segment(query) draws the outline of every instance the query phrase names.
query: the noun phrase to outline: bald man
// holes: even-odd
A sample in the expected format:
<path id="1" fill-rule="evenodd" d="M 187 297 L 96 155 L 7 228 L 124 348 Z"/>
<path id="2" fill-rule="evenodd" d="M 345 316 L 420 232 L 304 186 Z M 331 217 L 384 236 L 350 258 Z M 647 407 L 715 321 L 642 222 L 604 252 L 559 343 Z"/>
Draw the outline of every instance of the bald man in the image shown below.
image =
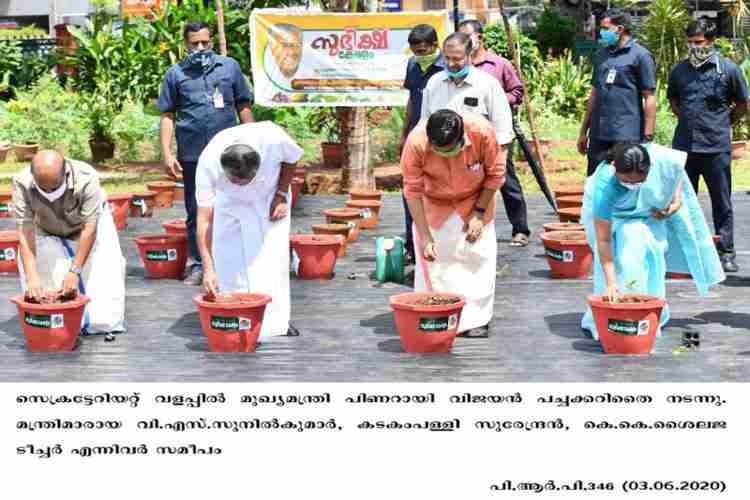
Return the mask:
<path id="1" fill-rule="evenodd" d="M 19 267 L 22 288 L 30 297 L 39 298 L 46 290 L 61 290 L 66 293 L 76 290 L 90 298 L 82 323 L 82 334 L 113 333 L 124 331 L 125 280 L 125 264 L 114 222 L 96 171 L 86 163 L 65 158 L 55 151 L 42 151 L 34 156 L 30 165 L 13 177 L 13 204 L 19 228 Z"/>

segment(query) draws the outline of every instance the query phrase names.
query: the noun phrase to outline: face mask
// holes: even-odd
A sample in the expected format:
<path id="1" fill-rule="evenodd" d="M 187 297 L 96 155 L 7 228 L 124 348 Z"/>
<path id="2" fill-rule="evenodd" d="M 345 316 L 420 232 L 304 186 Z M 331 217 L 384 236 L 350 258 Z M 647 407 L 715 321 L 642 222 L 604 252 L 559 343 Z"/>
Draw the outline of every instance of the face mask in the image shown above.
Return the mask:
<path id="1" fill-rule="evenodd" d="M 461 152 L 463 148 L 463 141 L 458 142 L 452 149 L 448 150 L 437 150 L 431 146 L 432 151 L 440 156 L 445 158 L 449 158 L 457 156 Z"/>
<path id="2" fill-rule="evenodd" d="M 607 29 L 600 29 L 600 39 L 599 44 L 605 47 L 609 47 L 615 45 L 619 40 L 619 33 L 611 31 Z"/>
<path id="3" fill-rule="evenodd" d="M 420 56 L 415 54 L 415 60 L 417 64 L 420 68 L 422 72 L 426 72 L 427 69 L 437 60 L 440 54 L 437 50 L 431 54 Z"/>
<path id="4" fill-rule="evenodd" d="M 639 190 L 643 183 L 644 182 L 634 183 L 629 183 L 621 181 L 619 181 L 620 185 L 621 185 L 625 188 L 631 191 L 635 191 Z"/>
<path id="5" fill-rule="evenodd" d="M 67 186 L 65 180 L 58 188 L 51 192 L 46 192 L 37 185 L 36 188 L 39 193 L 46 199 L 50 202 L 54 202 L 63 196 L 66 190 Z"/>
<path id="6" fill-rule="evenodd" d="M 469 71 L 469 65 L 467 64 L 461 70 L 454 72 L 449 71 L 451 70 L 446 70 L 446 71 L 451 78 L 463 78 L 467 76 Z"/>
<path id="7" fill-rule="evenodd" d="M 212 62 L 215 54 L 212 48 L 207 48 L 207 49 L 200 51 L 193 49 L 188 49 L 188 55 L 186 61 L 189 66 L 207 68 Z"/>
<path id="8" fill-rule="evenodd" d="M 698 46 L 694 44 L 688 44 L 689 50 L 688 57 L 689 61 L 693 67 L 700 67 L 709 60 L 714 53 L 713 47 L 709 46 Z"/>

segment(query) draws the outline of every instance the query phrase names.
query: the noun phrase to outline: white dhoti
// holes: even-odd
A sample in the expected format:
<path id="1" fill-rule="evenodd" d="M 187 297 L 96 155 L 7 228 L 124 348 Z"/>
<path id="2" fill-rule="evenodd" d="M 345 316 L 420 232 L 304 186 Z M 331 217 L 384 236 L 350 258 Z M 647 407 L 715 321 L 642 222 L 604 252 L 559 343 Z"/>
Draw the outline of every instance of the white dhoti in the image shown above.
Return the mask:
<path id="1" fill-rule="evenodd" d="M 286 335 L 288 329 L 290 316 L 289 247 L 290 216 L 274 222 L 269 220 L 270 200 L 268 194 L 258 199 L 248 198 L 244 200 L 224 196 L 219 190 L 214 209 L 212 244 L 212 254 L 221 292 L 246 292 L 268 294 L 273 299 L 266 307 L 260 335 L 260 340 L 272 336 Z"/>
<path id="2" fill-rule="evenodd" d="M 464 222 L 458 214 L 454 212 L 439 229 L 430 228 L 435 244 L 438 257 L 436 261 L 428 262 L 423 258 L 422 247 L 415 225 L 412 229 L 417 253 L 414 288 L 416 292 L 439 292 L 460 294 L 465 297 L 466 303 L 461 315 L 458 331 L 462 332 L 485 325 L 490 322 L 493 316 L 496 275 L 497 244 L 494 221 L 483 228 L 480 239 L 473 244 L 466 241 L 466 235 L 463 231 Z"/>
<path id="3" fill-rule="evenodd" d="M 91 299 L 85 310 L 82 322 L 82 334 L 92 334 L 124 331 L 126 261 L 122 253 L 117 232 L 109 205 L 105 203 L 98 218 L 95 243 L 82 269 L 79 291 Z M 42 287 L 46 289 L 60 289 L 74 259 L 80 241 L 44 234 L 37 232 L 35 237 L 37 267 Z M 21 258 L 19 255 L 19 268 L 22 290 L 26 291 L 26 279 Z"/>

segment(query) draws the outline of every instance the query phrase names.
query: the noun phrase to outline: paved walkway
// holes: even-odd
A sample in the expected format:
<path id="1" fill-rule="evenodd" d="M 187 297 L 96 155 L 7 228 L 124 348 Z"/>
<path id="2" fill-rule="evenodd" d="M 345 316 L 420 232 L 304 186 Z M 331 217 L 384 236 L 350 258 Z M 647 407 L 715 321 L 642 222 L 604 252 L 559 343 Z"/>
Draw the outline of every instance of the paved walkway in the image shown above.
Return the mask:
<path id="1" fill-rule="evenodd" d="M 15 307 L 7 301 L 0 301 L 0 381 L 93 381 L 205 382 L 234 381 L 349 382 L 353 381 L 590 382 L 600 381 L 645 382 L 750 381 L 750 245 L 746 236 L 750 231 L 750 196 L 738 191 L 735 195 L 739 273 L 713 291 L 711 298 L 698 298 L 691 282 L 673 281 L 666 285 L 673 318 L 651 357 L 610 357 L 578 327 L 591 280 L 550 280 L 541 244 L 535 234 L 528 249 L 509 248 L 509 227 L 501 207 L 497 222 L 499 243 L 495 325 L 489 339 L 457 339 L 450 355 L 415 355 L 402 352 L 388 303 L 388 296 L 408 289 L 397 284 L 380 285 L 366 278 L 374 269 L 374 236 L 399 234 L 403 231 L 400 194 L 385 195 L 382 221 L 379 231 L 364 233 L 337 266 L 337 274 L 332 281 L 292 281 L 292 321 L 303 333 L 299 338 L 279 337 L 266 342 L 253 354 L 208 353 L 191 297 L 199 291 L 178 282 L 146 280 L 133 238 L 139 234 L 161 232 L 161 221 L 183 215 L 182 206 L 160 212 L 154 219 L 130 219 L 129 229 L 120 236 L 128 260 L 127 297 L 127 332 L 108 344 L 100 337 L 85 337 L 73 353 L 33 354 L 26 352 Z M 293 232 L 308 232 L 312 224 L 323 220 L 322 209 L 344 205 L 344 196 L 304 196 L 293 216 Z M 556 218 L 540 196 L 529 198 L 529 219 L 534 231 Z M 703 341 L 700 351 L 675 356 L 672 352 L 686 329 L 700 332 Z M 1 276 L 0 296 L 9 296 L 19 289 L 16 277 Z M 12 228 L 12 221 L 3 219 L 0 228 Z M 356 280 L 346 279 L 350 273 L 359 273 Z"/>

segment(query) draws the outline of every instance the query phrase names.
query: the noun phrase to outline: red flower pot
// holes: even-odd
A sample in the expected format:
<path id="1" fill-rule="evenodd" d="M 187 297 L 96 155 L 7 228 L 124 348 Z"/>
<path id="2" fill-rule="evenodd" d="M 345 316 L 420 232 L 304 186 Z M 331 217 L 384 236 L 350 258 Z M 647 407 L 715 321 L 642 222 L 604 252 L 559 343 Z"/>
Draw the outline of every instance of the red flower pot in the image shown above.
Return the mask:
<path id="1" fill-rule="evenodd" d="M 12 191 L 0 191 L 0 218 L 9 218 L 13 216 L 12 197 Z"/>
<path id="2" fill-rule="evenodd" d="M 351 189 L 349 192 L 351 200 L 372 200 L 381 201 L 382 195 L 382 191 L 377 190 L 357 189 Z"/>
<path id="3" fill-rule="evenodd" d="M 390 305 L 394 312 L 395 323 L 400 336 L 402 347 L 406 352 L 415 353 L 449 353 L 456 336 L 462 309 L 465 305 L 465 301 L 462 296 L 448 293 L 423 293 L 412 292 L 390 296 Z M 420 303 L 432 297 L 457 300 L 455 303 L 440 305 L 425 305 Z"/>
<path id="4" fill-rule="evenodd" d="M 129 217 L 152 217 L 155 204 L 156 193 L 151 191 L 145 191 L 147 192 L 134 193 L 130 202 L 130 210 Z"/>
<path id="5" fill-rule="evenodd" d="M 173 198 L 174 201 L 184 201 L 184 183 L 181 181 L 177 181 L 175 186 Z"/>
<path id="6" fill-rule="evenodd" d="M 148 190 L 156 193 L 155 200 L 155 207 L 160 208 L 171 208 L 173 205 L 174 195 L 174 191 L 176 187 L 176 183 L 171 181 L 155 181 L 147 183 Z"/>
<path id="7" fill-rule="evenodd" d="M 686 279 L 692 279 L 692 274 L 690 273 L 670 272 L 666 272 L 666 278 L 669 279 L 681 280 Z M 720 242 L 720 235 L 713 235 L 712 238 L 715 245 L 718 245 Z"/>
<path id="8" fill-rule="evenodd" d="M 111 194 L 113 195 L 108 195 L 107 200 L 110 206 L 117 230 L 125 230 L 127 227 L 127 220 L 130 207 L 130 201 L 132 198 L 132 194 Z"/>
<path id="9" fill-rule="evenodd" d="M 22 293 L 9 299 L 17 306 L 23 332 L 28 350 L 34 352 L 70 351 L 74 350 L 76 340 L 80 333 L 82 320 L 85 306 L 89 301 L 88 297 L 81 295 L 71 301 L 54 304 L 33 304 L 25 301 Z"/>
<path id="10" fill-rule="evenodd" d="M 360 211 L 360 215 L 362 219 L 360 223 L 360 229 L 373 229 L 377 228 L 379 221 L 379 211 L 381 206 L 381 202 L 376 200 L 349 200 L 345 203 L 347 207 L 356 209 Z"/>
<path id="11" fill-rule="evenodd" d="M 746 153 L 746 141 L 733 141 L 731 147 L 731 159 L 735 160 L 739 160 L 743 159 Z"/>
<path id="12" fill-rule="evenodd" d="M 172 234 L 183 235 L 187 236 L 187 232 L 186 221 L 183 219 L 174 219 L 165 221 L 162 225 L 166 233 L 172 235 Z"/>
<path id="13" fill-rule="evenodd" d="M 572 208 L 566 208 L 558 210 L 558 215 L 560 222 L 574 222 L 576 223 L 580 221 L 581 213 L 581 207 L 576 207 Z"/>
<path id="14" fill-rule="evenodd" d="M 15 155 L 16 157 L 16 161 L 21 162 L 30 161 L 37 152 L 39 148 L 38 144 L 14 144 L 13 146 Z"/>
<path id="15" fill-rule="evenodd" d="M 622 299 L 634 298 L 644 301 L 636 303 L 619 302 L 615 303 L 609 303 L 600 296 L 589 295 L 587 299 L 592 309 L 593 316 L 603 349 L 607 354 L 626 355 L 638 355 L 649 354 L 653 348 L 662 310 L 665 305 L 665 300 L 658 297 L 635 294 L 625 294 Z"/>
<path id="16" fill-rule="evenodd" d="M 543 242 L 547 259 L 553 278 L 585 278 L 591 273 L 593 257 L 584 232 L 577 231 L 569 232 L 553 232 L 541 233 L 541 238 Z"/>
<path id="17" fill-rule="evenodd" d="M 571 184 L 567 185 L 562 185 L 552 190 L 556 199 L 560 197 L 571 196 L 580 196 L 584 194 L 584 184 Z"/>
<path id="18" fill-rule="evenodd" d="M 291 202 L 291 206 L 293 209 L 296 205 L 304 183 L 304 179 L 293 178 L 291 182 L 292 197 Z"/>
<path id="19" fill-rule="evenodd" d="M 0 273 L 18 273 L 18 251 L 19 239 L 18 232 L 14 230 L 12 231 L 0 231 Z"/>
<path id="20" fill-rule="evenodd" d="M 300 262 L 298 276 L 302 279 L 332 279 L 333 273 L 339 249 L 343 242 L 343 236 L 335 235 L 312 235 L 298 234 L 290 236 L 290 242 L 292 249 L 296 252 Z"/>
<path id="21" fill-rule="evenodd" d="M 338 257 L 342 257 L 346 256 L 348 239 L 350 228 L 347 224 L 336 223 L 334 224 L 316 224 L 312 226 L 313 233 L 317 235 L 339 235 L 343 237 L 343 241 L 338 252 Z"/>
<path id="22" fill-rule="evenodd" d="M 543 225 L 544 232 L 559 231 L 571 232 L 574 231 L 585 231 L 585 227 L 581 224 L 577 223 L 569 223 L 571 222 L 564 223 L 559 222 L 555 223 L 548 223 Z"/>
<path id="23" fill-rule="evenodd" d="M 572 208 L 581 207 L 583 203 L 583 195 L 568 195 L 556 198 L 556 202 L 558 206 L 558 209 L 568 208 Z"/>
<path id="24" fill-rule="evenodd" d="M 178 234 L 168 234 L 166 235 L 145 235 L 134 239 L 138 247 L 140 256 L 149 277 L 155 279 L 181 279 L 184 273 L 187 259 L 187 236 Z"/>
<path id="25" fill-rule="evenodd" d="M 359 210 L 348 208 L 339 208 L 335 209 L 327 209 L 323 211 L 326 218 L 326 222 L 330 224 L 340 223 L 349 225 L 350 229 L 348 241 L 352 242 L 357 240 L 360 232 L 361 215 Z"/>
<path id="26" fill-rule="evenodd" d="M 272 301 L 270 295 L 246 293 L 219 294 L 216 301 L 208 301 L 204 295 L 194 296 L 193 301 L 198 307 L 202 329 L 207 338 L 209 351 L 214 352 L 255 352 L 260 333 L 266 305 Z"/>

